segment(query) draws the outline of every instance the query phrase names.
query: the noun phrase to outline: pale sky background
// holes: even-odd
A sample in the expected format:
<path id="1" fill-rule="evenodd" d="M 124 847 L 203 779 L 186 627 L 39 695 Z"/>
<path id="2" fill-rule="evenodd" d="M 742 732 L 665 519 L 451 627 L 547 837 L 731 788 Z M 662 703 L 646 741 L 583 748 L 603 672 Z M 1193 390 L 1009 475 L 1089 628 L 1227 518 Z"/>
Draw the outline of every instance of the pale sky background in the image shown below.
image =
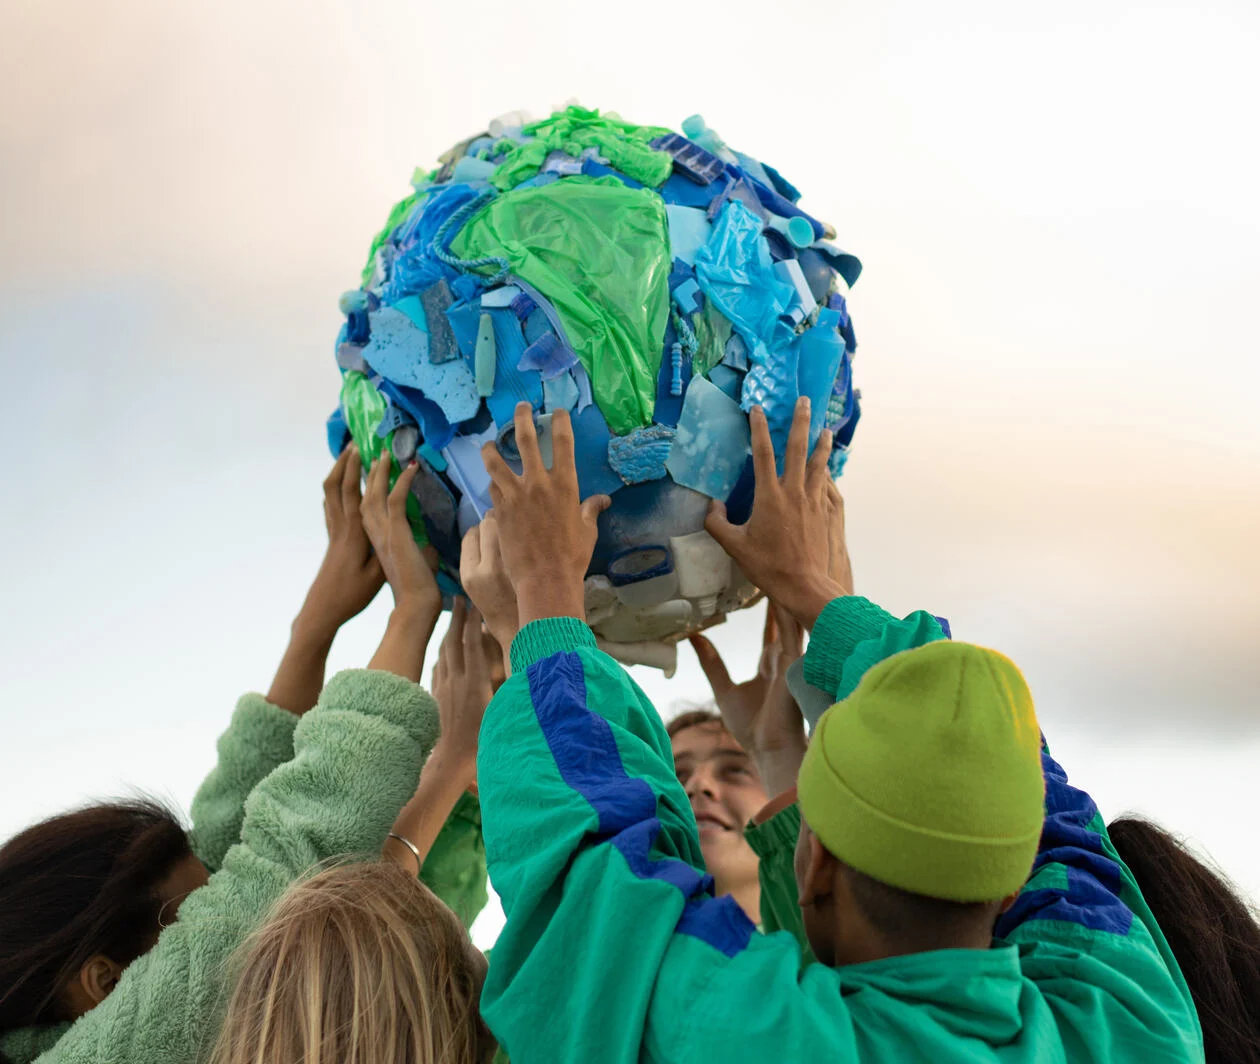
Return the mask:
<path id="1" fill-rule="evenodd" d="M 482 3 L 7 0 L 0 17 L 0 343 L 7 447 L 0 532 L 0 837 L 69 804 L 136 785 L 187 803 L 213 759 L 213 744 L 241 691 L 266 688 L 322 548 L 323 419 L 336 402 L 337 295 L 355 284 L 370 239 L 413 171 L 502 112 L 522 106 L 538 115 L 572 97 L 639 121 L 675 125 L 697 110 L 734 146 L 780 167 L 867 267 L 853 294 L 864 415 L 843 487 L 859 591 L 902 613 L 921 606 L 950 617 L 957 637 L 1001 647 L 1026 669 L 1053 750 L 1109 817 L 1136 808 L 1183 832 L 1260 899 L 1254 796 L 1260 760 L 1260 562 L 1260 371 L 1253 324 L 1260 278 L 1260 174 L 1254 112 L 1260 93 L 1260 13 L 1253 3 L 984 2 L 766 3 Z M 338 640 L 331 668 L 365 664 L 388 612 L 383 598 Z M 675 680 L 634 670 L 661 708 L 707 695 L 687 649 Z M 754 660 L 760 616 L 742 615 L 716 635 L 733 662 Z M 488 912 L 476 937 L 492 940 L 498 915 Z"/>

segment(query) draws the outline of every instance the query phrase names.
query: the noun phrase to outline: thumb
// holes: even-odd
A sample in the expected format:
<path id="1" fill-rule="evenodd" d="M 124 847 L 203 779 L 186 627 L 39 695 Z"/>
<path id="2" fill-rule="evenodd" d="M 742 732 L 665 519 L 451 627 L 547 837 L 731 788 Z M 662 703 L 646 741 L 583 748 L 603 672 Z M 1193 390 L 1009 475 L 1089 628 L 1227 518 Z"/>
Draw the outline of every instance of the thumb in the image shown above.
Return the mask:
<path id="1" fill-rule="evenodd" d="M 721 698 L 735 686 L 718 651 L 708 639 L 701 635 L 691 635 L 689 640 L 716 698 Z"/>
<path id="2" fill-rule="evenodd" d="M 581 503 L 581 511 L 583 519 L 588 522 L 594 524 L 600 514 L 610 507 L 612 501 L 610 496 L 605 494 L 590 496 Z"/>
<path id="3" fill-rule="evenodd" d="M 742 527 L 732 524 L 727 517 L 727 511 L 725 503 L 719 500 L 713 499 L 710 503 L 708 512 L 705 519 L 705 528 L 710 534 L 728 553 L 733 555 L 732 548 L 743 534 Z"/>

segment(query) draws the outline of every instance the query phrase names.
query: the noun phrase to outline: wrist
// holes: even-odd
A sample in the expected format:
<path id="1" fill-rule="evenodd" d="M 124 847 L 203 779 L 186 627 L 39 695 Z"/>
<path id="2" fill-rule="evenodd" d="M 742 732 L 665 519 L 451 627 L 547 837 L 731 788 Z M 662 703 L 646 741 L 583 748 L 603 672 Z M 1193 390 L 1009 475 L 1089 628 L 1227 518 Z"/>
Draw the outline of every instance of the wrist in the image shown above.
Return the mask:
<path id="1" fill-rule="evenodd" d="M 784 747 L 771 751 L 759 751 L 754 758 L 764 788 L 769 795 L 776 795 L 796 786 L 801 765 L 804 759 L 805 749 L 803 743 L 796 747 Z"/>
<path id="2" fill-rule="evenodd" d="M 460 790 L 465 790 L 476 778 L 476 745 L 465 746 L 457 742 L 453 742 L 450 736 L 439 738 L 425 766 L 424 772 L 435 778 L 440 777 L 449 781 L 453 787 L 456 783 Z"/>
<path id="3" fill-rule="evenodd" d="M 532 577 L 517 585 L 518 629 L 536 620 L 557 617 L 572 617 L 585 620 L 585 599 L 583 583 L 580 577 L 575 581 L 570 574 L 542 577 Z"/>
<path id="4" fill-rule="evenodd" d="M 778 600 L 806 630 L 812 630 L 820 614 L 831 601 L 847 594 L 843 587 L 828 576 L 815 579 L 795 589 L 790 597 Z"/>

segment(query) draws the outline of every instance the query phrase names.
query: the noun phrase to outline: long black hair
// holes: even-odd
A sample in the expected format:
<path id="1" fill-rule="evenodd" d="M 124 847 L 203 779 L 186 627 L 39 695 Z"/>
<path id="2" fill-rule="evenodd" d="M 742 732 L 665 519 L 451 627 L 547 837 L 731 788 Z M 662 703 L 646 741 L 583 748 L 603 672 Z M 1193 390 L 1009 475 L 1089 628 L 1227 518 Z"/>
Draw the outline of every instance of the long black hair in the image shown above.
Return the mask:
<path id="1" fill-rule="evenodd" d="M 158 932 L 161 903 L 156 889 L 177 863 L 191 853 L 188 837 L 177 815 L 154 799 L 135 798 L 99 803 L 47 819 L 17 834 L 0 848 L 0 1032 L 69 1018 L 61 993 L 88 958 L 101 953 L 124 967 L 151 947 Z"/>
<path id="2" fill-rule="evenodd" d="M 1260 1064 L 1260 925 L 1257 916 L 1226 879 L 1192 855 L 1178 838 L 1149 820 L 1125 816 L 1108 825 L 1108 833 L 1115 848 L 1136 879 L 1181 968 L 1199 1013 L 1208 1064 Z"/>

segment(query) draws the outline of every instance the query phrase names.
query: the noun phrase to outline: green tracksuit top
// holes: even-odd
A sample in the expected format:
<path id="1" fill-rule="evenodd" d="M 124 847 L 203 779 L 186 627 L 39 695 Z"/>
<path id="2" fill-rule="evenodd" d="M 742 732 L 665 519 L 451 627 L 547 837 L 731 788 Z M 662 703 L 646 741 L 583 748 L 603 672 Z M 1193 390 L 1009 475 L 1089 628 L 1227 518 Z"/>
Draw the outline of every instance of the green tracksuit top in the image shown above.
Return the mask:
<path id="1" fill-rule="evenodd" d="M 1046 754 L 1047 817 L 1034 873 L 989 950 L 941 950 L 837 968 L 803 963 L 800 944 L 790 931 L 759 934 L 731 897 L 713 898 L 688 800 L 675 778 L 669 741 L 657 712 L 621 667 L 598 649 L 590 629 L 573 618 L 528 624 L 512 645 L 513 674 L 488 707 L 481 734 L 478 775 L 490 876 L 506 915 L 482 998 L 483 1016 L 515 1064 L 628 1064 L 639 1061 L 737 1064 L 772 1061 L 883 1062 L 1079 1062 L 1156 1064 L 1202 1060 L 1201 1036 L 1188 990 L 1127 869 L 1117 860 L 1093 803 Z M 900 622 L 863 598 L 831 602 L 815 627 L 805 665 L 808 682 L 844 697 L 880 658 L 944 636 L 935 619 L 919 612 Z M 781 859 L 779 879 L 791 873 Z"/>
<path id="2" fill-rule="evenodd" d="M 194 851 L 213 873 L 210 882 L 183 901 L 177 921 L 163 931 L 155 947 L 128 967 L 106 1001 L 75 1022 L 8 1032 L 0 1037 L 0 1055 L 12 1064 L 193 1064 L 207 1056 L 228 991 L 222 982 L 228 958 L 290 884 L 321 861 L 344 854 L 377 856 L 399 810 L 414 793 L 421 768 L 438 736 L 438 713 L 433 699 L 420 686 L 387 672 L 357 670 L 339 673 L 325 687 L 316 706 L 300 719 L 253 693 L 243 697 L 218 745 L 218 763 L 200 788 L 192 806 Z M 487 899 L 477 800 L 467 795 L 457 805 L 425 862 L 422 878 L 469 925 Z"/>

